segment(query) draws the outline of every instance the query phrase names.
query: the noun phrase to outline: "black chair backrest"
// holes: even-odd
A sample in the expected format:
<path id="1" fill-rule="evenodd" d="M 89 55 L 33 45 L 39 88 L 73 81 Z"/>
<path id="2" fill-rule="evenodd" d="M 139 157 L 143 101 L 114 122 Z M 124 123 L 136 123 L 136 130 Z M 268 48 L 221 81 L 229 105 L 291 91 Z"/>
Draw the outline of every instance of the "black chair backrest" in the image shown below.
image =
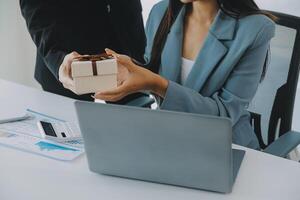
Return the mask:
<path id="1" fill-rule="evenodd" d="M 261 148 L 263 149 L 273 142 L 274 140 L 291 130 L 294 105 L 297 88 L 299 74 L 300 60 L 300 18 L 276 12 L 269 12 L 278 17 L 276 24 L 276 34 L 272 41 L 271 40 L 269 61 L 266 61 L 268 68 L 264 79 L 260 85 L 257 92 L 248 109 L 251 113 L 251 123 L 258 138 Z"/>

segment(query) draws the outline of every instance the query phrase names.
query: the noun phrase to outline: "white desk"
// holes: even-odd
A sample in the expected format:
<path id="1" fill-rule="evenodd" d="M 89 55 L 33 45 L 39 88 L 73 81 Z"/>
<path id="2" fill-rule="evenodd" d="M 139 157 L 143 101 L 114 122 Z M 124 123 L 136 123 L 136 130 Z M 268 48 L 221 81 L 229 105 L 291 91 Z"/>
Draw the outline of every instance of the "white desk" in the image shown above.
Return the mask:
<path id="1" fill-rule="evenodd" d="M 132 200 L 137 199 L 170 199 L 174 200 L 181 199 L 195 200 L 204 199 L 208 200 L 212 199 L 259 200 L 281 200 L 285 199 L 292 200 L 300 200 L 300 164 L 295 162 L 283 159 L 248 149 L 232 193 L 227 195 L 203 191 L 125 179 L 117 178 L 95 174 L 89 171 L 86 161 L 86 157 L 84 156 L 72 162 L 61 162 L 0 146 L 0 200 L 54 200 L 58 199 L 79 200 L 110 199 L 114 200 L 121 199 L 128 199 Z M 9 109 L 15 110 L 29 108 L 48 114 L 69 120 L 76 120 L 72 100 L 12 83 L 0 80 L 0 111 L 5 112 Z"/>

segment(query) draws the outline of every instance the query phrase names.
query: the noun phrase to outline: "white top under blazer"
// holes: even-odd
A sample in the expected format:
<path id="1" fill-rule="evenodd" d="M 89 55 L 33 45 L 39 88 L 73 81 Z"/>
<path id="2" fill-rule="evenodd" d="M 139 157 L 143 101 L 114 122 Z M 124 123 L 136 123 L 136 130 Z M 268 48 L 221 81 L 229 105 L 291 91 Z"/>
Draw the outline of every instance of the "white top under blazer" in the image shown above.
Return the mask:
<path id="1" fill-rule="evenodd" d="M 187 78 L 195 62 L 192 60 L 187 59 L 183 57 L 182 58 L 181 74 L 181 84 L 183 84 Z"/>

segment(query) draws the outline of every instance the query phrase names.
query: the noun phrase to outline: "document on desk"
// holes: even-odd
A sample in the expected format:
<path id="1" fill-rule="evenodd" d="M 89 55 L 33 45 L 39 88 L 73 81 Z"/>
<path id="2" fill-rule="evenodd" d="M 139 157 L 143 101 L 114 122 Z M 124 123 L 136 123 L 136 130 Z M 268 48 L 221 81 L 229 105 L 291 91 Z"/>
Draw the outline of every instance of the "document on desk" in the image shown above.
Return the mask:
<path id="1" fill-rule="evenodd" d="M 62 143 L 46 140 L 42 138 L 37 127 L 37 121 L 43 119 L 48 118 L 46 119 L 54 122 L 61 119 L 58 119 L 35 112 L 31 110 L 27 110 L 27 114 L 28 114 L 32 117 L 27 120 L 17 122 L 2 124 L 0 124 L 0 145 L 2 145 L 16 149 L 36 154 L 50 158 L 63 161 L 68 161 L 72 160 L 76 158 L 84 153 L 83 144 L 83 140 L 75 140 L 67 142 Z"/>
<path id="2" fill-rule="evenodd" d="M 67 121 L 50 116 L 28 109 L 27 110 L 26 114 L 32 117 L 27 120 L 26 120 L 10 123 L 0 124 L 0 131 L 6 132 L 10 132 L 18 134 L 23 134 L 41 138 L 41 135 L 38 128 L 37 123 L 39 120 L 44 121 L 49 121 L 54 123 L 59 122 L 65 122 Z M 68 145 L 79 148 L 83 148 L 84 146 L 82 138 L 77 140 L 75 140 L 64 142 L 63 143 L 63 144 Z M 76 131 L 80 132 L 80 130 L 78 126 L 74 123 L 70 123 L 70 126 Z"/>
<path id="3" fill-rule="evenodd" d="M 36 154 L 50 158 L 63 161 L 70 161 L 76 158 L 82 154 L 83 153 L 83 149 L 73 147 L 58 143 L 53 142 L 35 137 L 22 134 L 17 134 L 5 132 L 0 132 L 0 144 L 9 147 L 23 151 Z"/>

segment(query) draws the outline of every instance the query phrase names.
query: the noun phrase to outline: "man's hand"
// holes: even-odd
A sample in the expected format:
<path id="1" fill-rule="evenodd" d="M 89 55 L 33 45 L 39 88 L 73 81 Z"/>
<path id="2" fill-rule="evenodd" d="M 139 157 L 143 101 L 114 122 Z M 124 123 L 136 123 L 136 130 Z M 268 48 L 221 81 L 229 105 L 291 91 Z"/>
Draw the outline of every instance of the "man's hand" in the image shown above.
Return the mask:
<path id="1" fill-rule="evenodd" d="M 76 52 L 72 52 L 72 53 L 66 55 L 59 69 L 59 81 L 63 84 L 64 88 L 71 90 L 74 94 L 74 82 L 72 76 L 71 65 L 73 61 L 76 57 L 81 56 L 81 55 Z"/>

